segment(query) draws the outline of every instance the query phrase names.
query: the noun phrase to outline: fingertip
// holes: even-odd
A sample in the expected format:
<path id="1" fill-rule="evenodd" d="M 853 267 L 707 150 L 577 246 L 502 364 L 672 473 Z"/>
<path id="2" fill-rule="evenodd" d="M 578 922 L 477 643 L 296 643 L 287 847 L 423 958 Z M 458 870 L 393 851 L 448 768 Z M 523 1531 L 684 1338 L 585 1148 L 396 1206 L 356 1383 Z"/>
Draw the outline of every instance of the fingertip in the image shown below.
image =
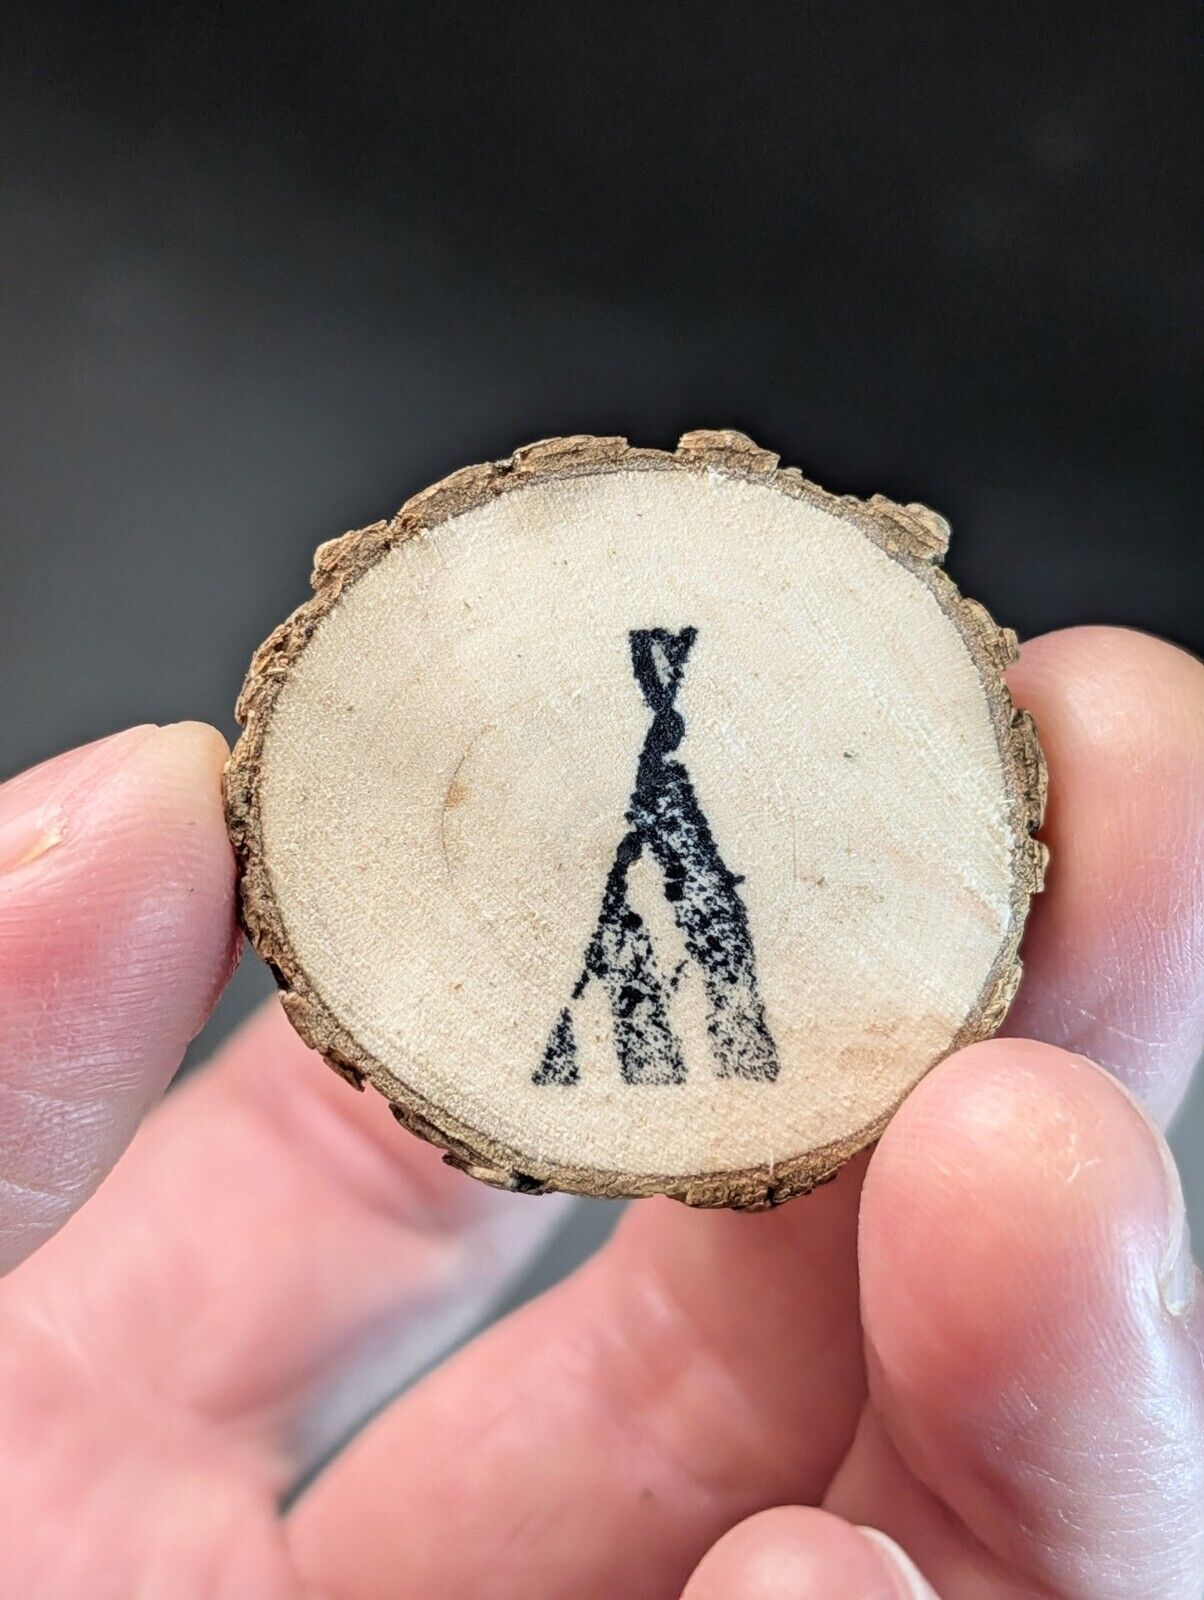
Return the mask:
<path id="1" fill-rule="evenodd" d="M 176 829 L 204 828 L 211 839 L 226 840 L 221 793 L 221 774 L 230 749 L 222 735 L 213 726 L 192 720 L 142 729 L 145 735 L 132 749 L 116 777 L 115 787 L 128 811 L 131 822 L 164 822 Z"/>
<path id="2" fill-rule="evenodd" d="M 1134 1310 L 1152 1296 L 1167 1297 L 1172 1262 L 1181 1258 L 1186 1227 L 1181 1186 L 1166 1144 L 1140 1104 L 1114 1078 L 1089 1060 L 1035 1040 L 990 1040 L 953 1055 L 922 1082 L 889 1126 L 870 1168 L 863 1194 L 860 1231 L 866 1316 L 876 1316 L 878 1290 L 890 1299 L 889 1330 L 897 1332 L 907 1307 L 900 1292 L 905 1279 L 926 1285 L 925 1297 L 909 1295 L 912 1317 L 935 1323 L 934 1300 L 943 1294 L 961 1337 L 950 1355 L 977 1371 L 985 1351 L 965 1338 L 970 1321 L 981 1318 L 980 1336 L 992 1347 L 1004 1348 L 1041 1307 L 1061 1315 L 1078 1304 L 1093 1316 L 1123 1295 Z"/>
<path id="3" fill-rule="evenodd" d="M 765 1510 L 737 1525 L 707 1553 L 686 1586 L 681 1600 L 800 1600 L 933 1600 L 933 1592 L 898 1545 L 875 1530 L 856 1527 L 831 1513 L 814 1507 L 792 1506 Z"/>
<path id="4" fill-rule="evenodd" d="M 1028 641 L 1008 678 L 1017 702 L 1034 716 L 1050 772 L 1049 805 L 1043 831 L 1051 856 L 1045 893 L 1034 902 L 1024 942 L 1025 976 L 1005 1028 L 1009 1034 L 1042 1038 L 1092 1057 L 1124 1079 L 1162 1121 L 1173 1111 L 1197 1057 L 1204 1010 L 1204 882 L 1198 869 L 1204 847 L 1204 665 L 1186 652 L 1154 636 L 1118 628 L 1080 626 Z"/>
<path id="5" fill-rule="evenodd" d="M 1089 624 L 1058 629 L 1023 642 L 1019 660 L 1007 673 L 1014 690 L 1022 691 L 1039 677 L 1044 681 L 1051 672 L 1065 676 L 1069 670 L 1082 689 L 1075 693 L 1091 695 L 1094 682 L 1102 704 L 1112 698 L 1107 685 L 1117 677 L 1162 686 L 1168 671 L 1190 688 L 1196 675 L 1204 673 L 1204 665 L 1188 651 L 1170 641 L 1139 629 L 1109 625 Z M 1086 665 L 1094 666 L 1096 672 L 1085 675 L 1081 669 Z"/>
<path id="6" fill-rule="evenodd" d="M 162 726 L 156 730 L 156 741 L 160 758 L 168 762 L 177 760 L 188 766 L 193 766 L 219 778 L 229 754 L 229 746 L 223 735 L 212 725 L 196 720 L 184 720 Z"/>
<path id="7" fill-rule="evenodd" d="M 164 983 L 178 984 L 176 1020 L 183 1034 L 180 1050 L 200 1028 L 236 965 L 242 942 L 235 915 L 235 863 L 225 824 L 220 780 L 229 749 L 220 732 L 205 723 L 185 721 L 157 728 L 133 750 L 127 763 L 96 800 L 90 829 L 101 881 L 114 879 L 116 892 L 124 901 L 128 919 L 122 931 L 130 959 L 150 959 L 151 968 L 160 967 Z"/>

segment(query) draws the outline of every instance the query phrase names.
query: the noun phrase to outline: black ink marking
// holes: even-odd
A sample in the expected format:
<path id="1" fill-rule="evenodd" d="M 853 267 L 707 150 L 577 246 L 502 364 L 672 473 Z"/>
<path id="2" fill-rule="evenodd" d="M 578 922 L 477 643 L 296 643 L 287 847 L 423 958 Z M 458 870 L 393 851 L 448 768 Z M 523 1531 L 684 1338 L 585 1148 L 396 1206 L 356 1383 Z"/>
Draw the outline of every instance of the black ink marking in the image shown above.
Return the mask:
<path id="1" fill-rule="evenodd" d="M 743 880 L 724 864 L 683 763 L 670 758 L 685 736 L 685 723 L 674 704 L 698 630 L 690 626 L 675 634 L 662 629 L 633 630 L 629 636 L 634 676 L 654 717 L 638 761 L 636 783 L 626 815 L 631 830 L 621 840 L 606 881 L 600 914 L 569 1004 L 558 1017 L 533 1080 L 536 1084 L 574 1085 L 580 1076 L 571 1006 L 597 978 L 608 998 L 621 1077 L 632 1084 L 675 1084 L 685 1082 L 686 1066 L 681 1045 L 669 1021 L 668 1000 L 679 984 L 686 963 L 680 961 L 667 980 L 662 975 L 649 930 L 628 897 L 628 872 L 646 849 L 661 871 L 665 896 L 691 959 L 700 970 L 708 1003 L 707 1030 L 718 1076 L 773 1082 L 779 1070 L 776 1048 L 764 1018 L 746 909 L 736 889 Z"/>

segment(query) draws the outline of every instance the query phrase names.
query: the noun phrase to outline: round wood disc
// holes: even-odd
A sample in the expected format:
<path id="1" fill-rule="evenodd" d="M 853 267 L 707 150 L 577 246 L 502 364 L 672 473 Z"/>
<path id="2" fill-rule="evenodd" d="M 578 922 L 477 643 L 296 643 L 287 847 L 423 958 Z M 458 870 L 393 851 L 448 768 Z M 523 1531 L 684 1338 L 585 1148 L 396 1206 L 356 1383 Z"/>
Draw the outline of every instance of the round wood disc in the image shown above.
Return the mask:
<path id="1" fill-rule="evenodd" d="M 831 497 L 737 433 L 691 433 L 673 455 L 586 436 L 545 442 L 458 474 L 411 500 L 395 518 L 321 548 L 310 600 L 257 652 L 238 708 L 246 729 L 227 771 L 227 801 L 248 934 L 277 973 L 293 1025 L 347 1077 L 382 1091 L 400 1119 L 476 1177 L 512 1188 L 614 1195 L 669 1194 L 696 1204 L 760 1207 L 808 1190 L 875 1137 L 918 1078 L 953 1049 L 998 1027 L 1018 981 L 1017 949 L 1031 894 L 1041 886 L 1043 767 L 1030 720 L 1014 711 L 1002 676 L 1016 643 L 942 573 L 948 527 L 924 507 Z"/>

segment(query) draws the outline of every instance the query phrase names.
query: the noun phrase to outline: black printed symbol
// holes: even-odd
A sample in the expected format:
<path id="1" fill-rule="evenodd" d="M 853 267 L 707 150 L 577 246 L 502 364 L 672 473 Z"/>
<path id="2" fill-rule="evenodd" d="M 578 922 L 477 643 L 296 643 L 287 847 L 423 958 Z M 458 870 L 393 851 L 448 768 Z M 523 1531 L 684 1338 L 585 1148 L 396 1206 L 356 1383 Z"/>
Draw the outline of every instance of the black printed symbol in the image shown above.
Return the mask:
<path id="1" fill-rule="evenodd" d="M 662 629 L 633 630 L 629 635 L 634 676 L 653 717 L 639 758 L 635 787 L 625 816 L 630 828 L 619 844 L 605 884 L 600 913 L 568 1006 L 559 1014 L 533 1082 L 571 1086 L 580 1078 L 572 1008 L 594 978 L 603 986 L 610 1007 L 621 1078 L 631 1084 L 674 1084 L 686 1081 L 686 1062 L 669 1018 L 669 999 L 679 983 L 684 962 L 667 979 L 658 961 L 649 928 L 628 897 L 628 873 L 646 849 L 660 871 L 665 893 L 688 956 L 700 971 L 708 1007 L 707 1030 L 718 1076 L 772 1082 L 778 1075 L 777 1050 L 764 1018 L 746 909 L 736 889 L 743 879 L 730 872 L 722 859 L 683 763 L 670 757 L 684 739 L 685 721 L 674 705 L 697 630 L 690 626 L 675 634 Z"/>

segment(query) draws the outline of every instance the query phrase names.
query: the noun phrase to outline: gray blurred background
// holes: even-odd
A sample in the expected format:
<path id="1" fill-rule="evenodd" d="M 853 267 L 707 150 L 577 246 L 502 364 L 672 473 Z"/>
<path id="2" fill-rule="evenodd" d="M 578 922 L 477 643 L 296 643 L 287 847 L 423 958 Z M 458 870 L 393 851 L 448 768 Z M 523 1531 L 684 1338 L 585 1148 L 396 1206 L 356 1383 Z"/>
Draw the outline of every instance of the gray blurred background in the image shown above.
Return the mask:
<path id="1" fill-rule="evenodd" d="M 732 6 L 262 5 L 6 5 L 1 138 L 0 471 L 0 772 L 138 720 L 208 719 L 233 734 L 231 707 L 253 646 L 302 597 L 315 544 L 381 516 L 443 473 L 548 434 L 595 430 L 668 447 L 686 427 L 738 425 L 834 490 L 923 499 L 953 519 L 952 575 L 1022 635 L 1082 620 L 1134 623 L 1198 650 L 1204 640 L 1199 450 L 1201 249 L 1192 220 L 1198 188 L 1199 10 L 1191 4 Z M 1204 1097 L 1199 1092 L 1175 1131 L 1199 1238 L 1204 1234 Z M 585 1206 L 531 1283 L 547 1281 L 604 1233 L 614 1210 Z M 199 1045 L 204 1052 L 270 985 L 250 958 Z"/>

